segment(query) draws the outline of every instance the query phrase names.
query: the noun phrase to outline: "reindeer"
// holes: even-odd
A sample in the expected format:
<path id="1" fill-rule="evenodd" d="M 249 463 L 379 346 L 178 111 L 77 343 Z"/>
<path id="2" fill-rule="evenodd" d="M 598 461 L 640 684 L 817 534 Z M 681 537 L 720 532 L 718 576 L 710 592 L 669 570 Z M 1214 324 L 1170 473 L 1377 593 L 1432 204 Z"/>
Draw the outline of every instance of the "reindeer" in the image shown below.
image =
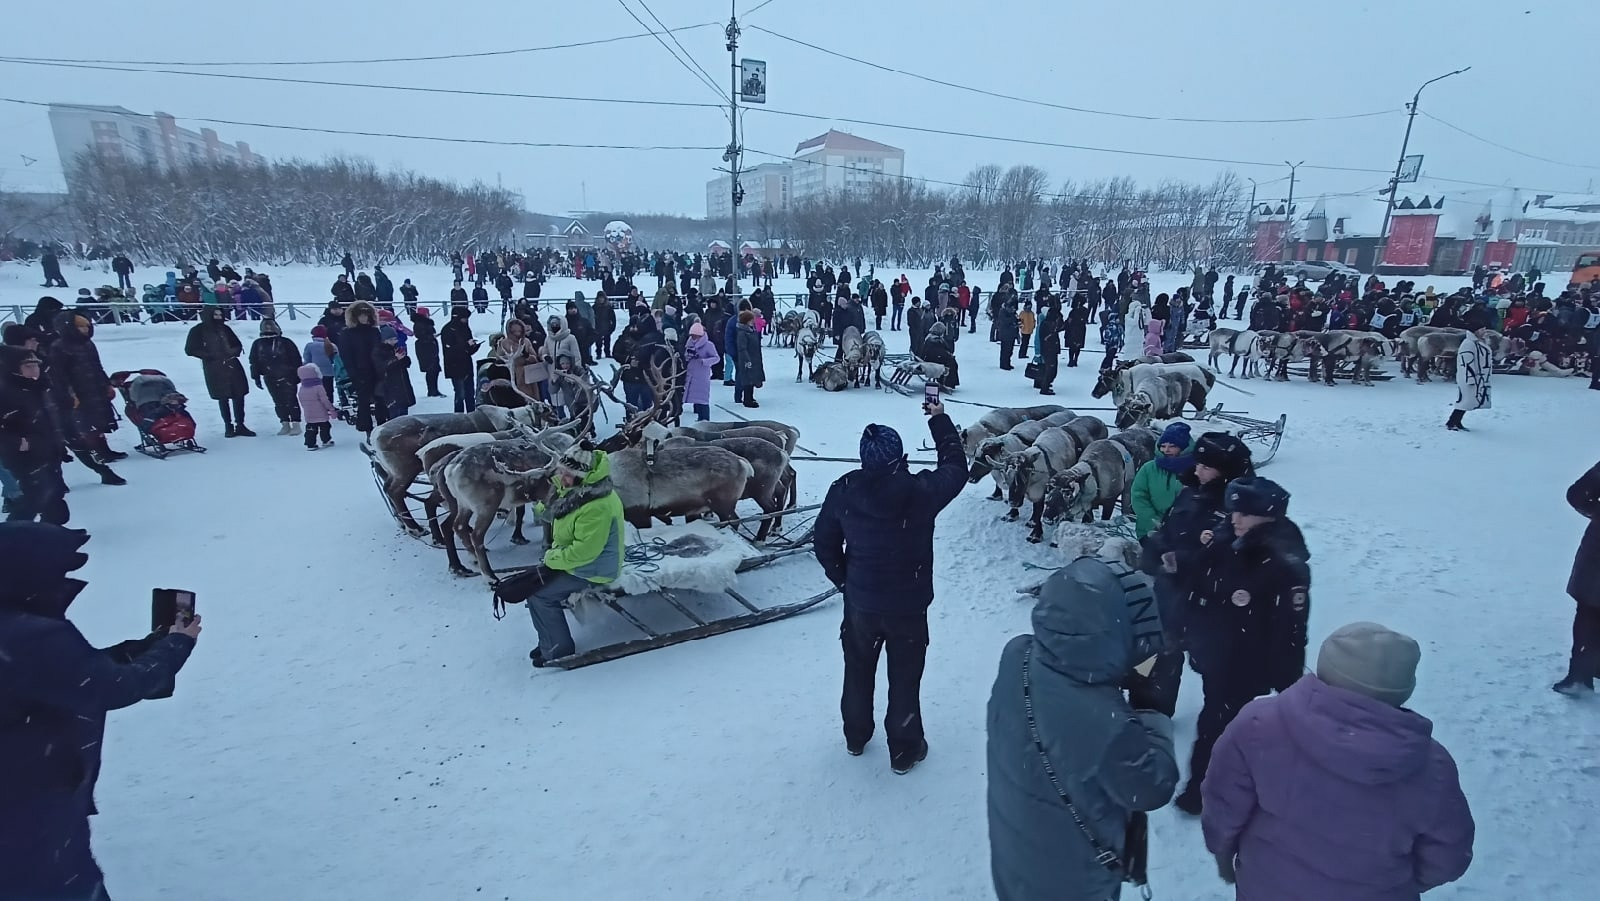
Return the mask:
<path id="1" fill-rule="evenodd" d="M 441 473 L 442 494 L 449 509 L 447 524 L 475 559 L 480 572 L 492 581 L 496 578 L 488 559 L 485 543 L 487 531 L 502 510 L 515 514 L 514 544 L 527 544 L 527 540 L 521 533 L 527 504 L 544 501 L 548 496 L 553 465 L 559 454 L 576 443 L 574 437 L 561 430 L 575 426 L 575 422 L 515 440 L 490 442 L 462 449 L 435 470 Z M 471 576 L 456 560 L 452 545 L 448 548 L 453 573 Z"/>
<path id="2" fill-rule="evenodd" d="M 801 433 L 797 427 L 771 420 L 750 420 L 748 421 L 720 422 L 707 421 L 695 423 L 691 428 L 696 432 L 705 433 L 713 432 L 725 434 L 737 430 L 752 428 L 761 428 L 769 430 L 782 437 L 785 452 L 792 456 L 796 450 Z"/>
<path id="3" fill-rule="evenodd" d="M 828 361 L 817 367 L 811 376 L 811 381 L 824 390 L 830 392 L 839 392 L 852 385 L 853 376 L 846 363 L 838 361 Z"/>
<path id="4" fill-rule="evenodd" d="M 1398 337 L 1392 341 L 1391 345 L 1395 359 L 1400 362 L 1402 374 L 1408 376 L 1415 374 L 1419 357 L 1418 342 L 1425 335 L 1461 333 L 1463 330 L 1425 325 L 1415 325 L 1407 328 L 1400 332 Z M 1419 377 L 1419 383 L 1428 379 Z"/>
<path id="5" fill-rule="evenodd" d="M 1307 352 L 1304 342 L 1293 334 L 1271 330 L 1260 330 L 1258 334 L 1256 347 L 1251 349 L 1265 362 L 1265 375 L 1277 381 L 1288 381 L 1287 367 L 1290 362 L 1298 362 L 1306 359 Z"/>
<path id="6" fill-rule="evenodd" d="M 1010 509 L 1004 518 L 1010 522 L 1019 518 L 1021 504 L 1024 499 L 1032 501 L 1033 505 L 1028 542 L 1037 543 L 1043 540 L 1043 514 L 1045 497 L 1051 480 L 1057 472 L 1070 468 L 1078 462 L 1079 450 L 1074 438 L 1064 428 L 1045 430 L 1030 447 L 1009 459 L 1006 464 Z"/>
<path id="7" fill-rule="evenodd" d="M 754 500 L 768 517 L 761 521 L 755 537 L 756 542 L 764 542 L 773 528 L 781 528 L 781 511 L 795 504 L 797 491 L 795 476 L 781 438 L 769 429 L 752 429 L 730 430 L 724 438 L 713 435 L 703 438 L 696 434 L 678 434 L 661 444 L 660 448 L 705 446 L 722 448 L 732 452 L 750 464 L 754 473 L 746 484 L 742 499 Z M 736 436 L 735 431 L 766 433 L 759 436 Z M 681 428 L 680 432 L 693 432 Z"/>
<path id="8" fill-rule="evenodd" d="M 1372 386 L 1371 372 L 1375 361 L 1383 357 L 1383 340 L 1377 333 L 1352 330 L 1331 330 L 1320 332 L 1298 332 L 1294 333 L 1307 349 L 1310 363 L 1308 373 L 1311 380 L 1315 381 L 1319 364 L 1323 372 L 1324 385 L 1335 386 L 1334 372 L 1340 362 L 1347 359 L 1355 360 L 1354 384 Z"/>
<path id="9" fill-rule="evenodd" d="M 784 313 L 772 323 L 768 333 L 768 346 L 777 347 L 794 347 L 799 330 L 806 323 L 807 315 L 795 309 Z"/>
<path id="10" fill-rule="evenodd" d="M 547 422 L 548 408 L 540 402 L 516 409 L 490 405 L 481 406 L 471 413 L 410 414 L 393 419 L 376 427 L 371 435 L 369 452 L 381 472 L 384 492 L 402 526 L 413 534 L 425 534 L 427 530 L 417 523 L 406 506 L 406 493 L 425 468 L 418 451 L 437 438 L 456 435 L 505 431 L 518 425 L 536 429 Z"/>
<path id="11" fill-rule="evenodd" d="M 1012 457 L 1028 448 L 1047 427 L 1042 420 L 1024 420 L 1002 435 L 984 440 L 979 446 L 970 463 L 968 480 L 969 484 L 977 484 L 986 475 L 992 474 L 995 482 L 995 491 L 988 499 L 995 500 L 1002 499 L 1004 486 L 1003 471 L 1007 461 Z"/>
<path id="12" fill-rule="evenodd" d="M 901 361 L 895 364 L 888 386 L 904 394 L 908 389 L 912 379 L 920 377 L 924 383 L 940 382 L 949 370 L 944 365 L 915 359 Z"/>
<path id="13" fill-rule="evenodd" d="M 849 326 L 841 333 L 836 353 L 835 360 L 843 366 L 849 387 L 856 387 L 864 384 L 864 367 L 865 349 L 862 334 L 855 326 Z"/>
<path id="14" fill-rule="evenodd" d="M 1428 374 L 1437 359 L 1442 376 L 1453 377 L 1456 352 L 1468 333 L 1458 329 L 1449 329 L 1419 336 L 1415 340 L 1418 384 L 1430 381 Z M 1502 364 L 1514 346 L 1515 341 L 1498 332 L 1486 331 L 1481 340 L 1491 348 L 1494 362 Z"/>
<path id="15" fill-rule="evenodd" d="M 611 455 L 611 480 L 623 504 L 626 521 L 638 528 L 647 528 L 653 517 L 697 516 L 709 511 L 725 523 L 737 519 L 736 504 L 745 494 L 747 482 L 755 476 L 754 467 L 745 459 L 725 448 L 703 445 L 688 447 L 658 447 L 647 461 L 646 449 L 629 448 Z"/>
<path id="16" fill-rule="evenodd" d="M 821 341 L 820 327 L 809 316 L 807 319 L 799 329 L 796 335 L 795 347 L 797 359 L 797 373 L 795 381 L 800 383 L 803 374 L 814 379 L 813 362 Z"/>
<path id="17" fill-rule="evenodd" d="M 642 410 L 626 407 L 630 414 L 614 434 L 597 443 L 598 448 L 611 453 L 639 444 L 642 440 L 659 441 L 671 436 L 662 420 L 671 414 L 673 388 L 658 366 L 652 363 L 646 376 L 651 384 L 653 400 L 651 406 Z"/>
<path id="18" fill-rule="evenodd" d="M 1127 369 L 1102 371 L 1091 394 L 1098 398 L 1110 393 L 1118 410 L 1116 423 L 1120 429 L 1136 424 L 1147 424 L 1151 418 L 1165 419 L 1179 417 L 1186 402 L 1198 411 L 1204 411 L 1209 390 L 1215 385 L 1215 373 L 1195 363 L 1139 364 Z"/>
<path id="19" fill-rule="evenodd" d="M 1117 503 L 1122 502 L 1125 508 L 1131 505 L 1131 490 L 1134 477 L 1143 464 L 1154 458 L 1156 435 L 1151 429 L 1139 428 L 1121 432 L 1086 446 L 1075 464 L 1051 477 L 1045 500 L 1044 518 L 1051 522 L 1079 520 L 1089 523 L 1096 506 L 1102 510 L 1102 520 L 1109 520 Z"/>
<path id="20" fill-rule="evenodd" d="M 1208 366 L 1215 371 L 1221 355 L 1226 352 L 1232 356 L 1232 362 L 1229 372 L 1230 378 L 1234 373 L 1241 358 L 1246 356 L 1257 342 L 1257 332 L 1219 327 L 1211 331 L 1208 338 L 1209 346 Z M 1251 378 L 1249 361 L 1243 378 Z"/>
<path id="21" fill-rule="evenodd" d="M 863 336 L 864 356 L 863 365 L 864 369 L 862 382 L 864 386 L 866 374 L 870 373 L 875 388 L 883 388 L 881 373 L 881 369 L 886 356 L 886 348 L 882 337 L 877 331 L 869 331 Z"/>

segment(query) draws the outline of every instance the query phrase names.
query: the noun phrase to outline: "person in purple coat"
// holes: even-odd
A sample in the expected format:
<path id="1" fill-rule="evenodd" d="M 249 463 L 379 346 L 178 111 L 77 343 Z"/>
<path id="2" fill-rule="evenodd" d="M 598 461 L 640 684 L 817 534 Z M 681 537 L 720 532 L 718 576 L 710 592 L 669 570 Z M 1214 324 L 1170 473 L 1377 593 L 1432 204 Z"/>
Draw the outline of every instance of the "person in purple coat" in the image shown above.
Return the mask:
<path id="1" fill-rule="evenodd" d="M 683 402 L 691 406 L 698 422 L 710 420 L 710 388 L 712 368 L 719 358 L 719 353 L 707 336 L 705 328 L 701 323 L 695 322 L 689 327 L 688 338 L 684 353 L 686 377 Z"/>
<path id="2" fill-rule="evenodd" d="M 1353 623 L 1334 632 L 1321 646 L 1315 675 L 1306 675 L 1280 695 L 1252 700 L 1220 737 L 1203 784 L 1203 829 L 1207 848 L 1216 856 L 1220 878 L 1236 887 L 1236 901 L 1417 901 L 1424 892 L 1459 879 L 1471 865 L 1475 826 L 1453 757 L 1432 736 L 1432 721 L 1403 707 L 1413 692 L 1420 648 L 1413 639 L 1373 623 Z"/>

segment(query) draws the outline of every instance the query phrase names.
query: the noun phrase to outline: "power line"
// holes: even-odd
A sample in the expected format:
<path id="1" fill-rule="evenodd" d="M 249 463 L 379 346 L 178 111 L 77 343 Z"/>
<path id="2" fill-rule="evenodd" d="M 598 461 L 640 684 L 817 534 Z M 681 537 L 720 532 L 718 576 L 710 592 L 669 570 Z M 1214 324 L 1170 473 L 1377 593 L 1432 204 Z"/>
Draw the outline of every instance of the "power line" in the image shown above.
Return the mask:
<path id="1" fill-rule="evenodd" d="M 1469 131 L 1463 128 L 1424 111 L 1418 110 L 1421 115 L 1470 138 L 1513 154 L 1538 161 L 1571 168 L 1588 169 L 1600 169 L 1600 166 L 1589 164 L 1578 164 L 1549 158 L 1530 153 L 1502 144 Z"/>
<path id="2" fill-rule="evenodd" d="M 782 40 L 803 46 L 828 55 L 882 71 L 984 96 L 1077 113 L 1156 122 L 1223 124 L 1280 124 L 1348 120 L 1390 115 L 1401 111 L 1395 108 L 1362 113 L 1326 116 L 1255 119 L 1206 118 L 1158 116 L 1085 108 L 1001 93 L 947 81 L 918 73 L 883 65 L 845 54 L 752 24 L 751 28 Z"/>
<path id="3" fill-rule="evenodd" d="M 405 134 L 385 132 L 337 129 L 191 116 L 184 116 L 185 120 L 234 126 L 282 130 L 297 132 L 387 138 L 448 143 L 552 149 L 597 149 L 659 151 L 711 151 L 723 149 L 716 146 L 687 146 L 591 144 L 544 142 Z M 30 106 L 49 107 L 49 103 L 0 97 L 0 101 Z"/>
<path id="4" fill-rule="evenodd" d="M 345 87 L 446 95 L 572 102 L 600 103 L 685 108 L 708 108 L 721 109 L 724 104 L 684 101 L 668 101 L 618 98 L 598 98 L 450 88 L 440 88 L 322 80 L 230 73 L 133 68 L 87 64 L 39 62 L 9 57 L 0 57 L 0 63 L 60 68 L 132 73 L 164 74 L 191 77 L 319 86 Z"/>
<path id="5" fill-rule="evenodd" d="M 750 108 L 755 112 L 820 121 L 833 121 L 953 137 L 958 137 L 1050 148 L 1152 158 L 1242 166 L 1281 168 L 1281 163 L 1186 155 L 1160 152 L 1110 148 L 1047 141 L 1016 137 L 989 135 L 910 125 L 887 123 L 837 116 L 825 116 L 782 110 L 766 106 Z M 1367 174 L 1388 174 L 1388 170 L 1368 168 L 1307 164 L 1306 168 L 1327 171 L 1353 172 Z"/>
<path id="6" fill-rule="evenodd" d="M 652 31 L 569 43 L 497 50 L 423 56 L 350 59 L 307 60 L 215 61 L 92 59 L 40 57 L 12 57 L 14 61 L 187 67 L 286 66 L 350 65 L 408 62 L 420 62 L 495 57 L 602 45 L 652 36 Z M 672 32 L 687 31 L 719 25 L 718 21 L 667 29 Z"/>
<path id="7" fill-rule="evenodd" d="M 716 88 L 715 80 L 681 43 L 673 33 L 656 15 L 644 0 L 636 0 L 639 4 L 651 18 L 662 30 L 662 31 L 682 53 L 685 58 L 704 76 L 708 83 L 712 85 L 718 96 L 722 96 L 721 90 Z"/>
<path id="8" fill-rule="evenodd" d="M 722 94 L 710 77 L 701 70 L 697 68 L 698 64 L 693 62 L 692 58 L 687 61 L 680 56 L 661 36 L 651 29 L 649 34 L 671 55 L 674 60 L 700 82 L 709 88 L 720 98 Z M 641 26 L 649 30 L 650 26 L 643 21 L 628 5 L 626 0 L 617 0 L 620 6 Z"/>
<path id="9" fill-rule="evenodd" d="M 743 14 L 748 17 L 773 2 L 775 0 L 765 0 L 747 11 Z"/>

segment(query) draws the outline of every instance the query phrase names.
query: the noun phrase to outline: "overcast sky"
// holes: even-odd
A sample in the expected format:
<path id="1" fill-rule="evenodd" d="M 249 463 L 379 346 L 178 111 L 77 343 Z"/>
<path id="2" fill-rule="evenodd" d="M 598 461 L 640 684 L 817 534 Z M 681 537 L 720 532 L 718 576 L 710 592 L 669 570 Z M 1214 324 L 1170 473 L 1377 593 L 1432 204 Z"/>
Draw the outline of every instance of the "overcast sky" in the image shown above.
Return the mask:
<path id="1" fill-rule="evenodd" d="M 1304 161 L 1296 196 L 1358 192 L 1381 186 L 1387 175 L 1313 168 L 1393 169 L 1404 128 L 1403 104 L 1424 80 L 1470 64 L 1473 70 L 1427 88 L 1421 108 L 1446 122 L 1526 154 L 1588 167 L 1541 161 L 1484 143 L 1424 116 L 1417 119 L 1411 146 L 1430 176 L 1541 190 L 1582 191 L 1600 184 L 1600 121 L 1594 114 L 1593 63 L 1584 43 L 1595 17 L 1594 0 L 1398 0 L 1299 7 L 1276 0 L 1083 4 L 1012 0 L 942 5 L 924 0 L 758 0 L 740 0 L 742 54 L 769 61 L 769 105 L 745 116 L 746 148 L 782 154 L 831 126 L 904 148 L 909 175 L 958 182 L 974 165 L 1032 163 L 1047 170 L 1055 183 L 1119 175 L 1207 180 L 1226 168 L 1263 183 L 1264 200 L 1287 193 L 1287 161 Z M 374 0 L 287 0 L 242 6 L 183 0 L 130 4 L 92 0 L 74 7 L 24 2 L 7 9 L 0 55 L 85 59 L 204 61 L 293 61 L 457 54 L 545 46 L 644 33 L 619 0 L 582 3 L 479 2 L 414 6 Z M 322 128 L 526 142 L 721 147 L 729 138 L 726 117 L 715 109 L 482 97 L 0 64 L 0 96 L 26 100 L 122 105 L 138 112 L 165 110 L 196 130 L 201 117 Z M 215 125 L 221 135 L 274 157 L 351 153 L 436 176 L 505 184 L 537 211 L 632 210 L 704 215 L 704 188 L 721 152 L 479 146 Z M 368 64 L 205 67 L 194 71 L 467 90 L 709 103 L 723 101 L 647 36 L 595 46 L 443 61 Z M 0 102 L 0 186 L 37 189 L 60 185 L 60 168 L 44 109 Z M 730 6 L 711 0 L 649 0 L 649 9 L 670 27 L 716 22 L 675 36 L 725 93 L 730 69 L 721 31 Z M 1331 117 L 1390 110 L 1382 116 L 1280 124 L 1154 122 L 1081 113 L 984 96 L 866 67 L 853 58 L 1029 100 L 1144 116 L 1228 119 Z M 1272 164 L 1257 166 L 1175 160 L 918 133 L 845 119 L 1098 147 Z M 846 55 L 835 58 L 759 31 L 757 26 Z M 1459 184 L 1457 197 L 1481 203 L 1492 189 Z M 626 5 L 659 31 L 639 0 Z M 794 118 L 775 111 L 841 118 Z"/>

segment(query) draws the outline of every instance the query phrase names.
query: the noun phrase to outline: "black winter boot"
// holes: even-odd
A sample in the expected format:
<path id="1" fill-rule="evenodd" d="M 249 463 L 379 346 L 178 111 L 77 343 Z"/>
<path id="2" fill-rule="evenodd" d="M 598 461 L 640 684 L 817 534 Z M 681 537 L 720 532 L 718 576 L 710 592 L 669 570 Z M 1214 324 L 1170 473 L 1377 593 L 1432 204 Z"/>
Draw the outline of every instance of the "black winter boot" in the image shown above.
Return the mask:
<path id="1" fill-rule="evenodd" d="M 127 484 L 125 480 L 113 471 L 93 453 L 89 451 L 78 450 L 73 452 L 78 460 L 101 477 L 102 484 L 119 486 Z"/>
<path id="2" fill-rule="evenodd" d="M 234 431 L 235 435 L 241 437 L 256 437 L 256 433 L 246 427 L 242 421 L 236 425 Z"/>
<path id="3" fill-rule="evenodd" d="M 233 423 L 227 422 L 225 425 L 225 438 L 232 438 L 237 436 L 236 428 Z"/>

